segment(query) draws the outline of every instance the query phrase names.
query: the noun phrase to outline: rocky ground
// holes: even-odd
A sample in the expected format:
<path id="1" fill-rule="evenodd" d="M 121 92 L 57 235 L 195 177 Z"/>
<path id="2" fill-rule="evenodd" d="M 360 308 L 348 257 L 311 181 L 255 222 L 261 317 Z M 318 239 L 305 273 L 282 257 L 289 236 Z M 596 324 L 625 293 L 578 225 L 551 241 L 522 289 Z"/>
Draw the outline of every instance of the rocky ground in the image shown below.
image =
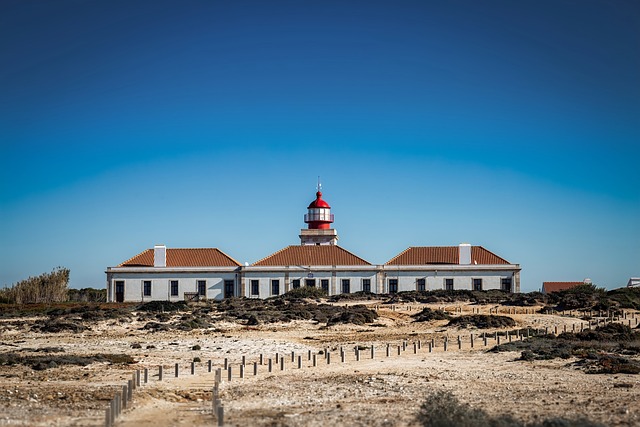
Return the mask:
<path id="1" fill-rule="evenodd" d="M 487 352 L 497 343 L 493 334 L 486 348 L 478 334 L 529 328 L 571 330 L 587 324 L 578 317 L 536 313 L 539 307 L 520 308 L 459 303 L 446 306 L 440 304 L 384 305 L 372 300 L 337 302 L 333 306 L 368 304 L 380 317 L 370 318 L 362 310 L 345 323 L 329 321 L 337 315 L 329 308 L 316 315 L 324 320 L 251 319 L 249 314 L 238 320 L 203 306 L 195 311 L 162 313 L 121 311 L 105 315 L 75 313 L 56 316 L 13 316 L 0 319 L 0 425 L 35 426 L 104 426 L 104 414 L 110 400 L 136 369 L 149 369 L 149 382 L 135 391 L 133 404 L 115 423 L 124 426 L 215 425 L 210 403 L 214 374 L 207 372 L 206 362 L 211 359 L 214 367 L 221 367 L 226 357 L 232 367 L 233 379 L 222 383 L 221 392 L 227 426 L 417 426 L 416 415 L 425 397 L 437 390 L 449 390 L 461 401 L 492 414 L 509 414 L 528 423 L 550 417 L 585 418 L 610 426 L 640 426 L 640 374 L 587 374 L 575 357 L 546 360 L 519 360 L 521 351 Z M 515 326 L 499 323 L 482 329 L 461 321 L 461 326 L 448 326 L 450 319 L 425 316 L 414 322 L 413 318 L 426 307 L 447 312 L 451 316 L 498 313 L 514 320 Z M 277 355 L 286 359 L 283 372 L 275 363 L 272 373 L 267 372 L 267 360 Z M 239 379 L 239 365 L 244 355 L 246 359 L 245 379 Z M 253 376 L 253 365 L 262 353 L 264 363 Z M 180 363 L 180 377 L 174 378 L 174 363 Z M 195 376 L 190 374 L 190 362 L 197 359 Z M 164 379 L 159 381 L 157 368 L 164 365 Z M 397 348 L 406 340 L 408 347 L 398 355 Z M 434 339 L 437 346 L 429 353 L 427 343 Z M 339 348 L 345 349 L 346 362 L 340 360 Z M 355 347 L 361 347 L 360 360 L 355 360 Z M 310 352 L 317 357 L 317 367 L 308 358 Z M 413 343 L 420 340 L 422 347 L 414 353 Z M 476 336 L 474 348 L 470 348 L 470 333 Z M 375 359 L 371 359 L 369 346 L 375 346 Z M 302 356 L 302 368 L 297 369 L 297 356 Z M 325 350 L 331 352 L 331 364 L 326 361 Z M 444 336 L 449 340 L 446 353 L 443 347 Z M 461 337 L 463 349 L 458 349 L 457 336 Z M 291 352 L 296 354 L 296 363 L 291 363 Z M 390 345 L 390 357 L 386 357 L 386 345 Z M 364 313 L 365 323 L 357 319 Z"/>

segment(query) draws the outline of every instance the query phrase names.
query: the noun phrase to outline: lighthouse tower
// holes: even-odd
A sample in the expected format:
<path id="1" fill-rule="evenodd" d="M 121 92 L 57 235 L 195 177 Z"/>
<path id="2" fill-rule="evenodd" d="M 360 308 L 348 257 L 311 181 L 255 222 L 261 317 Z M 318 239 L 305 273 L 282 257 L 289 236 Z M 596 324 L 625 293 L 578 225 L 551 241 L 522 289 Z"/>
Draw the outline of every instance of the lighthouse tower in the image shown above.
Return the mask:
<path id="1" fill-rule="evenodd" d="M 334 216 L 328 203 L 322 199 L 322 194 L 319 183 L 315 199 L 308 207 L 308 212 L 304 217 L 304 222 L 308 224 L 308 228 L 301 230 L 300 238 L 302 245 L 336 245 L 338 238 L 336 230 L 330 228 L 334 220 Z"/>

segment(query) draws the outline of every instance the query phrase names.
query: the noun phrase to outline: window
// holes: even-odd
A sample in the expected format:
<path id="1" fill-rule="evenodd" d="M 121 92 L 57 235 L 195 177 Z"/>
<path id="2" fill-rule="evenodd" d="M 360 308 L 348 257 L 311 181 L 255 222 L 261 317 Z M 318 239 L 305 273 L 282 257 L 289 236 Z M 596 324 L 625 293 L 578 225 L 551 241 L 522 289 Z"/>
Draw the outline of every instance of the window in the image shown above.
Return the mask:
<path id="1" fill-rule="evenodd" d="M 171 296 L 178 296 L 179 290 L 178 280 L 171 280 L 170 282 L 170 286 Z"/>
<path id="2" fill-rule="evenodd" d="M 301 288 L 300 287 L 300 279 L 295 279 L 292 281 L 292 285 L 293 289 Z"/>
<path id="3" fill-rule="evenodd" d="M 280 291 L 279 286 L 279 280 L 275 279 L 271 281 L 271 294 L 274 295 L 279 295 Z"/>
<path id="4" fill-rule="evenodd" d="M 147 280 L 146 280 L 144 281 L 143 282 L 143 295 L 146 296 L 151 296 L 151 281 Z"/>
<path id="5" fill-rule="evenodd" d="M 501 288 L 503 291 L 510 292 L 512 291 L 512 282 L 511 278 L 502 278 L 501 281 Z"/>
<path id="6" fill-rule="evenodd" d="M 349 294 L 350 292 L 350 279 L 342 279 L 341 283 L 342 285 L 342 293 L 345 294 Z"/>
<path id="7" fill-rule="evenodd" d="M 482 279 L 477 278 L 479 279 L 474 278 L 473 281 L 473 290 L 476 291 L 482 291 Z"/>
<path id="8" fill-rule="evenodd" d="M 327 279 L 321 279 L 321 286 L 324 292 L 325 291 L 328 295 L 329 293 L 329 280 Z"/>
<path id="9" fill-rule="evenodd" d="M 251 295 L 254 296 L 258 296 L 259 294 L 259 280 L 251 280 Z"/>
<path id="10" fill-rule="evenodd" d="M 206 281 L 204 280 L 198 280 L 197 283 L 197 289 L 198 295 L 203 296 L 207 295 L 206 294 Z"/>
<path id="11" fill-rule="evenodd" d="M 397 293 L 398 291 L 398 279 L 389 279 L 389 293 Z"/>
<path id="12" fill-rule="evenodd" d="M 305 286 L 310 287 L 315 287 L 315 279 L 306 279 L 305 282 Z"/>
<path id="13" fill-rule="evenodd" d="M 422 278 L 424 279 L 417 279 L 417 291 L 425 291 L 426 289 L 426 279 Z"/>
<path id="14" fill-rule="evenodd" d="M 224 297 L 226 298 L 230 298 L 234 296 L 234 281 L 232 280 L 225 280 L 224 283 Z"/>
<path id="15" fill-rule="evenodd" d="M 362 288 L 363 292 L 368 293 L 372 292 L 371 291 L 371 283 L 370 279 L 363 279 L 362 282 Z"/>
<path id="16" fill-rule="evenodd" d="M 454 289 L 454 279 L 452 278 L 446 278 L 448 279 L 444 279 L 445 283 L 445 290 L 449 291 L 453 291 Z"/>

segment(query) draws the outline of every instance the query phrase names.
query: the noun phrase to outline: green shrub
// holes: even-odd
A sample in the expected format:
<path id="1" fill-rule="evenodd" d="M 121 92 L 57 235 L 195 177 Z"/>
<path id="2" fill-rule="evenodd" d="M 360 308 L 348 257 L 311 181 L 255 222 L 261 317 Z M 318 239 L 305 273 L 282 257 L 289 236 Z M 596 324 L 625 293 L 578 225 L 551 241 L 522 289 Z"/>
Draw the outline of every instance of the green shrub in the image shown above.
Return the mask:
<path id="1" fill-rule="evenodd" d="M 519 421 L 508 415 L 491 416 L 481 409 L 474 408 L 467 404 L 461 402 L 451 393 L 447 391 L 437 391 L 428 396 L 419 409 L 416 419 L 421 426 L 426 427 L 604 427 L 603 425 L 583 418 L 577 419 L 551 418 L 529 424 Z"/>
<path id="2" fill-rule="evenodd" d="M 317 287 L 304 286 L 299 288 L 293 289 L 281 296 L 281 298 L 288 299 L 317 299 L 326 297 L 327 293 L 321 288 Z"/>
<path id="3" fill-rule="evenodd" d="M 516 323 L 513 318 L 506 316 L 473 314 L 475 315 L 464 315 L 452 318 L 449 322 L 449 326 L 467 327 L 471 326 L 472 327 L 484 329 L 487 328 L 493 328 L 512 327 L 516 325 Z"/>

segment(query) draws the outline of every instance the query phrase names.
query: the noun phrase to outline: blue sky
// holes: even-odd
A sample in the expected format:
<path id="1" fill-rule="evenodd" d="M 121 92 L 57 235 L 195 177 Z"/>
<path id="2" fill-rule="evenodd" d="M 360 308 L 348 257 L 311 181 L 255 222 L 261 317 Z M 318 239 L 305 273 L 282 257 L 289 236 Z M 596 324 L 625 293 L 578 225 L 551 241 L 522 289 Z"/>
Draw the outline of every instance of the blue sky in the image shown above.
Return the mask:
<path id="1" fill-rule="evenodd" d="M 618 287 L 640 272 L 640 5 L 634 1 L 478 1 L 310 2 L 117 1 L 109 2 L 4 0 L 0 5 L 0 286 L 62 266 L 70 267 L 72 287 L 104 287 L 104 270 L 159 242 L 172 247 L 218 247 L 241 262 L 253 262 L 287 245 L 296 244 L 307 204 L 313 199 L 317 176 L 321 175 L 325 195 L 334 212 L 341 245 L 373 263 L 381 264 L 409 246 L 478 244 L 522 266 L 522 289 L 536 291 L 544 280 L 580 280 L 589 276 L 598 286 Z"/>

